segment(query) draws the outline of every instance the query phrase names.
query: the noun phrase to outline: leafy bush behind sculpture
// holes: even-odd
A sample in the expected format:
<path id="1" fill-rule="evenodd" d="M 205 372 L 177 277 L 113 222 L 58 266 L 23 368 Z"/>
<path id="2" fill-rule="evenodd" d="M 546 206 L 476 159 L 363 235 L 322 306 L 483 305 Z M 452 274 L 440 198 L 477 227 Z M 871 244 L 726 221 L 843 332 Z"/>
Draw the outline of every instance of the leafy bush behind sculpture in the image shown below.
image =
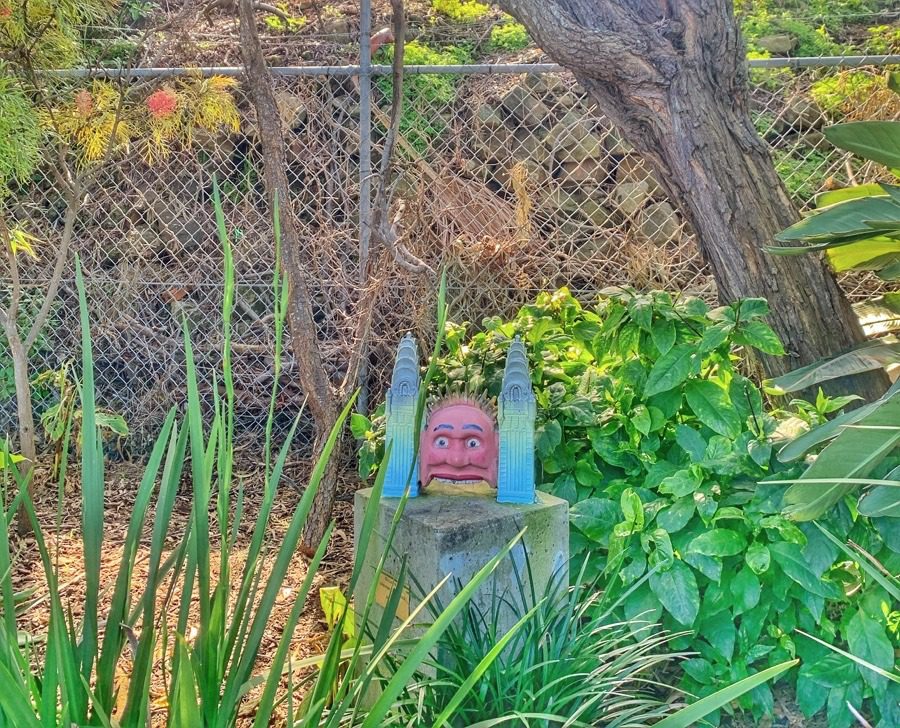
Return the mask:
<path id="1" fill-rule="evenodd" d="M 804 466 L 780 464 L 774 452 L 782 428 L 798 419 L 766 408 L 760 389 L 740 372 L 741 357 L 749 348 L 779 354 L 783 347 L 764 321 L 766 301 L 750 299 L 712 310 L 699 299 L 617 289 L 606 291 L 595 309 L 584 308 L 565 290 L 542 294 L 511 321 L 486 318 L 483 331 L 470 336 L 465 325 L 450 325 L 435 385 L 499 392 L 506 346 L 514 335 L 521 335 L 529 350 L 539 413 L 536 440 L 540 487 L 571 502 L 572 554 L 579 561 L 588 552 L 601 555 L 591 560 L 609 579 L 632 585 L 651 569 L 658 569 L 624 604 L 624 617 L 643 616 L 673 631 L 691 631 L 672 647 L 697 652 L 686 664 L 681 686 L 698 696 L 798 654 L 805 665 L 793 673 L 799 705 L 809 717 L 825 707 L 832 727 L 853 724 L 845 701 L 860 705 L 866 697 L 885 725 L 896 719 L 897 686 L 828 654 L 828 649 L 794 633 L 799 628 L 832 643 L 879 654 L 897 643 L 897 614 L 887 594 L 875 584 L 863 593 L 857 588 L 868 578 L 811 523 L 796 524 L 781 515 L 784 486 L 763 481 L 794 477 Z M 821 521 L 839 538 L 853 540 L 895 572 L 900 562 L 900 538 L 891 528 L 879 532 L 842 502 Z M 371 470 L 380 447 L 379 422 L 355 417 L 354 433 L 365 438 L 361 459 L 362 471 Z M 758 716 L 771 711 L 774 699 L 768 685 L 743 697 L 741 705 Z M 847 402 L 823 398 L 803 408 L 808 424 L 816 425 Z"/>

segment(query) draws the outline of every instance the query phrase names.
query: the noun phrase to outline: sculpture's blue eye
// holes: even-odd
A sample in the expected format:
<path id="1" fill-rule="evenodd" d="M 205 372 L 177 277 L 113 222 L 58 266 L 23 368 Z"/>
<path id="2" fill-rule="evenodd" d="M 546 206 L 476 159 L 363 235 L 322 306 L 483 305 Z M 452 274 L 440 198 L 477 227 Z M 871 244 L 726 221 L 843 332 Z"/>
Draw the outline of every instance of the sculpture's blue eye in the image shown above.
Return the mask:
<path id="1" fill-rule="evenodd" d="M 449 445 L 449 440 L 445 437 L 438 437 L 434 442 L 434 447 L 441 449 L 446 449 Z"/>
<path id="2" fill-rule="evenodd" d="M 469 438 L 465 444 L 467 449 L 473 449 L 481 447 L 481 441 L 476 438 Z"/>

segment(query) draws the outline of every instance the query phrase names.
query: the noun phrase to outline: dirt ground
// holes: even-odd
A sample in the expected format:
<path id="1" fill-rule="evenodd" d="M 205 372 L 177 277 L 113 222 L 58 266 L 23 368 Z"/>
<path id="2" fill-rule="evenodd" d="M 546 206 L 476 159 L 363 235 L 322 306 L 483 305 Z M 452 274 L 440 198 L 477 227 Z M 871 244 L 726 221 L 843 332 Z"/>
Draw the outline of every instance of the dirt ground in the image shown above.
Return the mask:
<path id="1" fill-rule="evenodd" d="M 57 483 L 47 481 L 48 470 L 42 467 L 37 476 L 36 509 L 48 547 L 58 564 L 58 580 L 64 605 L 71 608 L 76 625 L 83 610 L 84 587 L 80 486 L 75 469 L 66 480 L 62 513 L 58 511 Z M 336 527 L 329 550 L 319 570 L 291 643 L 291 660 L 298 660 L 322 653 L 327 644 L 328 635 L 317 591 L 326 586 L 346 587 L 352 558 L 352 496 L 354 480 L 343 479 L 335 510 Z M 108 610 L 137 487 L 143 473 L 143 465 L 120 462 L 107 467 L 103 547 L 101 573 L 100 624 Z M 42 598 L 48 592 L 33 535 L 23 538 L 13 537 L 15 591 L 35 590 L 30 606 L 20 619 L 20 629 L 34 635 L 46 634 L 49 612 Z M 307 573 L 305 560 L 298 552 L 290 568 L 274 608 L 260 648 L 255 674 L 264 671 L 271 663 L 296 593 Z M 308 462 L 289 462 L 272 511 L 264 547 L 271 555 L 278 548 L 302 492 L 291 484 L 302 484 L 309 469 Z M 232 595 L 236 594 L 262 492 L 262 473 L 253 469 L 235 474 L 244 481 L 245 494 L 243 522 L 232 557 Z M 185 483 L 177 496 L 166 549 L 176 546 L 190 514 L 189 485 Z M 151 702 L 154 726 L 165 724 L 166 688 L 159 660 L 151 682 Z M 132 599 L 138 598 L 147 578 L 151 521 L 145 529 L 138 551 L 134 572 Z M 261 691 L 256 691 L 245 698 L 246 714 L 239 725 L 251 725 L 255 699 Z M 219 576 L 218 534 L 211 534 L 214 579 Z M 177 597 L 168 604 L 168 624 L 176 623 L 179 604 Z M 123 679 L 131 669 L 127 645 L 122 659 Z M 197 623 L 197 596 L 193 597 L 189 625 Z M 125 689 L 120 696 L 124 707 Z"/>

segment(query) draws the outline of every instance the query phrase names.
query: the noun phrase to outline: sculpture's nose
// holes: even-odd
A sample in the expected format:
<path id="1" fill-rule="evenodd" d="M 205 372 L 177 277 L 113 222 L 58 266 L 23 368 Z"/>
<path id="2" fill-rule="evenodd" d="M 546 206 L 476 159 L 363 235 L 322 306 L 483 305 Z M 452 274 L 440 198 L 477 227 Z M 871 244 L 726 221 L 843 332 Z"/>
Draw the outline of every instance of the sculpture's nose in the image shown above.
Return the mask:
<path id="1" fill-rule="evenodd" d="M 448 452 L 447 459 L 448 464 L 457 467 L 462 466 L 466 464 L 466 459 L 464 451 L 458 448 L 453 448 Z"/>

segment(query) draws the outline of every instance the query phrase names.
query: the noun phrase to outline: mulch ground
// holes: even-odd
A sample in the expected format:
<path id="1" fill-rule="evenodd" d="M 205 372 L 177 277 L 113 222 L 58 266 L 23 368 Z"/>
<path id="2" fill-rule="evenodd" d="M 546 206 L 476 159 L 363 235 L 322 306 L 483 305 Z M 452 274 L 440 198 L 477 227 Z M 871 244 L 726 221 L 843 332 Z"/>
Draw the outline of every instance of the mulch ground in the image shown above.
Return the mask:
<path id="1" fill-rule="evenodd" d="M 81 536 L 81 499 L 77 468 L 72 470 L 66 480 L 61 510 L 56 481 L 50 482 L 47 468 L 37 469 L 36 510 L 47 545 L 58 566 L 58 581 L 64 606 L 70 609 L 76 625 L 83 611 L 84 587 L 84 561 Z M 295 661 L 322 653 L 327 645 L 328 635 L 318 595 L 319 588 L 335 585 L 345 589 L 353 556 L 352 493 L 357 483 L 350 477 L 342 480 L 334 513 L 336 526 L 328 552 L 315 577 L 313 588 L 291 641 L 290 656 Z M 144 466 L 120 462 L 107 467 L 101 578 L 100 620 L 108 611 L 136 492 Z M 19 622 L 20 629 L 38 638 L 47 632 L 49 612 L 46 600 L 47 588 L 34 537 L 13 537 L 13 578 L 16 591 L 35 590 Z M 272 511 L 266 535 L 263 560 L 275 557 L 301 494 L 300 488 L 309 470 L 308 462 L 289 463 Z M 266 671 L 277 648 L 297 591 L 307 573 L 306 559 L 298 552 L 295 556 L 277 600 L 262 642 L 255 673 Z M 245 483 L 244 516 L 231 558 L 232 596 L 236 595 L 262 493 L 262 472 L 253 468 L 235 475 Z M 185 481 L 177 497 L 166 546 L 168 552 L 175 547 L 183 534 L 191 509 L 190 485 Z M 153 503 L 138 551 L 132 582 L 132 600 L 138 599 L 147 579 Z M 154 725 L 164 725 L 167 682 L 159 659 L 151 683 L 151 701 Z M 218 533 L 211 533 L 213 587 L 219 575 Z M 245 715 L 239 725 L 251 724 L 257 690 L 245 698 Z M 175 625 L 180 604 L 177 594 L 166 607 L 168 625 Z M 192 599 L 188 633 L 198 623 L 196 593 Z M 122 659 L 123 683 L 131 668 L 127 645 Z M 166 591 L 166 583 L 160 590 L 159 606 Z M 126 689 L 119 690 L 123 708 Z"/>

